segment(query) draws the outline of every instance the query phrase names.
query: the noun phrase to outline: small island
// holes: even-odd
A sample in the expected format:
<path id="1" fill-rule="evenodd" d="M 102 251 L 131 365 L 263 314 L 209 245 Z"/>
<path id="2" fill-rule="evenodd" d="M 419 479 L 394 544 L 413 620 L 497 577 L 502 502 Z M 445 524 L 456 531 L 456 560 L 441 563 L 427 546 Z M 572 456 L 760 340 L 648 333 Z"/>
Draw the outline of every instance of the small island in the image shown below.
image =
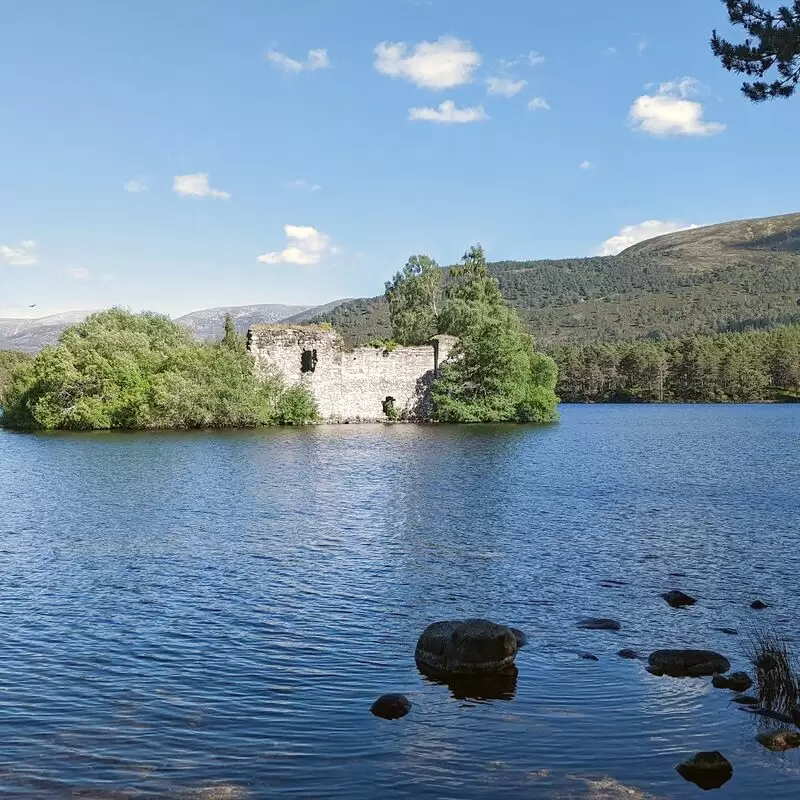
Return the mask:
<path id="1" fill-rule="evenodd" d="M 63 332 L 58 343 L 15 365 L 2 392 L 2 426 L 25 430 L 120 430 L 230 428 L 334 422 L 398 421 L 458 423 L 501 422 L 549 423 L 557 417 L 557 366 L 550 357 L 536 351 L 517 314 L 502 297 L 497 280 L 490 275 L 483 248 L 474 245 L 447 275 L 429 258 L 415 255 L 387 286 L 394 339 L 349 351 L 331 326 L 293 327 L 257 326 L 241 337 L 229 316 L 219 343 L 196 343 L 188 330 L 163 315 L 114 309 L 93 315 Z"/>

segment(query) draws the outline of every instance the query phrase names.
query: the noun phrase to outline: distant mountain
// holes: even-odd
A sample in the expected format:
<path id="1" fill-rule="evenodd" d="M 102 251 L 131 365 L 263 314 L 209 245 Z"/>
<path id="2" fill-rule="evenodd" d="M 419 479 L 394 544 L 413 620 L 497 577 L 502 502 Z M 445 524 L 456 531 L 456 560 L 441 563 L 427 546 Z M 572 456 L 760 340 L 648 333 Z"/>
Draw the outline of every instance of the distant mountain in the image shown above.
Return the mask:
<path id="1" fill-rule="evenodd" d="M 800 322 L 800 213 L 733 222 L 682 231 L 642 242 L 612 257 L 492 263 L 490 269 L 506 298 L 519 312 L 527 328 L 543 346 L 567 342 L 674 338 L 702 333 L 734 331 Z M 389 336 L 391 332 L 387 305 L 383 297 L 348 301 L 310 321 L 332 323 L 351 345 Z"/>
<path id="2" fill-rule="evenodd" d="M 779 324 L 800 323 L 800 212 L 781 216 L 731 222 L 677 232 L 636 244 L 616 256 L 554 260 L 496 262 L 489 266 L 507 300 L 517 309 L 527 328 L 544 347 L 567 342 L 676 338 L 690 335 L 773 327 Z M 315 307 L 272 304 L 218 308 L 194 312 L 176 320 L 188 326 L 200 340 L 221 338 L 226 313 L 231 313 L 242 332 L 253 324 L 283 322 L 331 322 L 351 345 L 391 335 L 388 306 L 382 297 L 345 300 Z M 0 320 L 0 348 L 33 352 L 56 340 L 65 326 L 84 319 L 89 312 L 74 312 L 33 320 Z"/>
<path id="3" fill-rule="evenodd" d="M 344 301 L 340 300 L 316 307 L 274 304 L 264 304 L 235 307 L 221 307 L 197 311 L 180 317 L 175 321 L 190 329 L 196 338 L 203 341 L 220 339 L 223 335 L 225 315 L 231 313 L 238 331 L 244 332 L 253 325 L 290 321 L 296 324 L 306 321 L 310 317 L 329 312 Z M 56 343 L 63 330 L 70 325 L 83 321 L 92 311 L 75 311 L 34 319 L 0 319 L 0 349 L 34 353 L 46 345 Z"/>
<path id="4" fill-rule="evenodd" d="M 92 309 L 83 311 L 71 311 L 39 318 L 29 319 L 0 319 L 0 350 L 12 350 L 31 353 L 35 353 L 47 344 L 55 343 L 63 330 L 70 325 L 82 322 L 88 315 L 95 313 Z"/>
<path id="5" fill-rule="evenodd" d="M 345 303 L 350 302 L 349 299 L 338 300 L 324 305 L 309 308 L 292 316 L 280 320 L 278 321 L 296 324 L 302 324 L 322 315 L 331 313 L 336 308 Z"/>
<path id="6" fill-rule="evenodd" d="M 197 339 L 204 341 L 219 339 L 223 336 L 225 316 L 230 313 L 239 332 L 246 332 L 253 324 L 267 324 L 279 322 L 285 319 L 309 310 L 310 306 L 294 306 L 275 304 L 263 304 L 237 307 L 221 307 L 197 311 L 178 318 L 175 321 L 189 328 Z"/>

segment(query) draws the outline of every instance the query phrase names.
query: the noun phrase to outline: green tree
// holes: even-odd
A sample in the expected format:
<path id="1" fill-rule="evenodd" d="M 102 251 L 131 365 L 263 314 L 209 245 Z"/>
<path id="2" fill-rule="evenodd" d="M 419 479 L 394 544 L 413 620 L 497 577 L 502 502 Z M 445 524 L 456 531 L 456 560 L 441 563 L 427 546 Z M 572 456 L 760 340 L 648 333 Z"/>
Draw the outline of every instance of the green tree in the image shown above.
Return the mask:
<path id="1" fill-rule="evenodd" d="M 8 383 L 13 372 L 22 364 L 31 360 L 32 356 L 25 353 L 5 350 L 0 350 L 0 392 L 2 394 L 3 386 Z"/>
<path id="2" fill-rule="evenodd" d="M 261 381 L 254 375 L 252 356 L 242 349 L 196 343 L 185 328 L 158 314 L 133 314 L 118 308 L 92 315 L 63 333 L 57 346 L 44 348 L 34 359 L 15 370 L 0 400 L 4 408 L 3 424 L 10 427 L 41 429 L 134 429 L 256 426 L 278 422 L 278 407 L 285 393 L 276 381 Z"/>
<path id="3" fill-rule="evenodd" d="M 795 93 L 800 77 L 800 0 L 795 0 L 789 5 L 782 5 L 774 12 L 751 0 L 724 0 L 731 23 L 741 27 L 746 31 L 747 37 L 742 43 L 733 43 L 719 37 L 715 29 L 712 34 L 711 45 L 712 51 L 726 70 L 759 79 L 742 85 L 742 91 L 746 97 L 755 102 L 776 98 L 789 97 Z M 778 75 L 770 82 L 762 80 L 773 67 Z"/>
<path id="4" fill-rule="evenodd" d="M 222 346 L 230 350 L 237 351 L 246 351 L 246 338 L 237 332 L 233 318 L 229 312 L 225 316 L 224 327 L 224 335 L 221 342 Z"/>
<path id="5" fill-rule="evenodd" d="M 392 339 L 403 345 L 416 345 L 425 343 L 438 332 L 438 322 L 439 308 L 441 302 L 443 277 L 441 269 L 434 260 L 424 255 L 410 257 L 403 270 L 395 274 L 392 280 L 386 283 L 385 295 L 389 308 L 392 330 Z"/>
<path id="6" fill-rule="evenodd" d="M 443 422 L 547 422 L 555 418 L 557 401 L 555 393 L 557 369 L 552 359 L 534 351 L 532 339 L 524 332 L 518 315 L 504 300 L 495 279 L 490 276 L 482 247 L 476 246 L 466 253 L 461 264 L 451 270 L 445 305 L 439 318 L 442 330 L 459 338 L 433 389 L 434 419 Z"/>

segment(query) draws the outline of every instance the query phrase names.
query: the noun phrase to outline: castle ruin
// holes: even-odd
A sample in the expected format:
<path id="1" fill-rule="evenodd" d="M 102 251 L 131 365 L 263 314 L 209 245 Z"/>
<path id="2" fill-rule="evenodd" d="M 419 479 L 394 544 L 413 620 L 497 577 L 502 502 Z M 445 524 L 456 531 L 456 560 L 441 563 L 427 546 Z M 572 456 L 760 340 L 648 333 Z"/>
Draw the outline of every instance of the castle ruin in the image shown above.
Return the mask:
<path id="1" fill-rule="evenodd" d="M 396 411 L 400 418 L 416 421 L 426 420 L 430 415 L 430 391 L 441 364 L 447 359 L 456 340 L 449 336 L 437 336 L 428 345 L 413 347 L 397 347 L 391 350 L 368 346 L 347 350 L 339 333 L 322 326 L 284 326 L 278 325 L 254 325 L 247 333 L 247 347 L 256 359 L 256 369 L 262 376 L 277 375 L 286 387 L 299 385 L 306 387 L 315 399 L 320 417 L 323 421 L 344 423 L 386 421 Z"/>

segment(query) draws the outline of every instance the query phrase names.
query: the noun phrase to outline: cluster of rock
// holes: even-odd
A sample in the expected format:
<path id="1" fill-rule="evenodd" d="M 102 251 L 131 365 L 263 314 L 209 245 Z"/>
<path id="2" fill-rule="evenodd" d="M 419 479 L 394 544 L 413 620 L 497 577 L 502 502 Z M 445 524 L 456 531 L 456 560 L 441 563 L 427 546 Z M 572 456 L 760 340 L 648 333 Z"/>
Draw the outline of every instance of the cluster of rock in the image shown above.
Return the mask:
<path id="1" fill-rule="evenodd" d="M 415 661 L 420 672 L 431 678 L 448 683 L 452 688 L 471 681 L 489 682 L 516 679 L 518 670 L 515 661 L 518 650 L 527 643 L 523 631 L 483 619 L 438 621 L 428 626 L 418 639 L 415 651 Z M 759 699 L 741 694 L 753 686 L 753 680 L 744 672 L 730 672 L 731 662 L 716 651 L 693 649 L 661 649 L 649 654 L 646 670 L 654 675 L 681 678 L 711 676 L 713 687 L 739 693 L 733 700 L 750 711 L 800 726 L 800 707 L 788 717 L 761 708 Z M 675 767 L 679 774 L 703 789 L 719 788 L 732 778 L 733 766 L 720 752 L 700 752 Z M 388 694 L 378 699 L 370 709 L 374 715 L 387 719 L 400 719 L 410 712 L 412 705 L 404 695 Z M 778 752 L 800 747 L 800 732 L 786 727 L 758 735 L 757 740 L 767 749 Z M 618 632 L 623 628 L 618 621 L 608 618 L 589 618 L 576 623 L 582 630 Z M 696 599 L 676 589 L 661 595 L 671 607 L 682 608 L 697 604 Z M 618 651 L 618 657 L 634 660 L 641 658 L 635 650 L 625 648 Z M 577 653 L 581 659 L 598 662 L 598 657 L 590 653 Z M 766 608 L 766 604 L 759 600 L 750 605 L 755 610 Z M 736 635 L 736 629 L 720 628 L 725 634 Z"/>

